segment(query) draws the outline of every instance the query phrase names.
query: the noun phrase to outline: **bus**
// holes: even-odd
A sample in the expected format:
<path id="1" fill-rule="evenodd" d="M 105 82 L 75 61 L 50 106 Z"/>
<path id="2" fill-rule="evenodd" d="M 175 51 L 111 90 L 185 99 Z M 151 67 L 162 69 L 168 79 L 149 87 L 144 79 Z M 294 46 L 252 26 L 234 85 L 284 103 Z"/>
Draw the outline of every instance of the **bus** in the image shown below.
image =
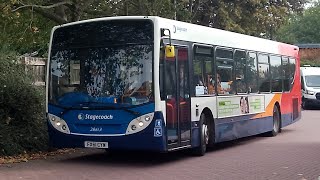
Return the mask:
<path id="1" fill-rule="evenodd" d="M 54 27 L 51 34 L 47 72 L 47 105 L 46 109 L 50 146 L 58 148 L 99 148 L 109 150 L 143 150 L 161 152 L 167 152 L 189 148 L 197 155 L 204 155 L 207 148 L 221 142 L 264 133 L 274 137 L 285 127 L 300 119 L 301 111 L 301 92 L 299 64 L 299 48 L 296 46 L 218 29 L 157 17 L 124 16 L 100 18 L 71 23 Z"/>

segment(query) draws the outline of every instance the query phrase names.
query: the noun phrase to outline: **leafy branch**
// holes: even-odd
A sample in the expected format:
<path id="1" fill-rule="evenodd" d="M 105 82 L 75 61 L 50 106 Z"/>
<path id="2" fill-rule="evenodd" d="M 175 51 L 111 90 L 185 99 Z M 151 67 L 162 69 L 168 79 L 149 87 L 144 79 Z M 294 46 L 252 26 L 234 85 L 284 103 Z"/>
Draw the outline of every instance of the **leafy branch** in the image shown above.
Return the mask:
<path id="1" fill-rule="evenodd" d="M 14 12 L 20 9 L 25 8 L 36 8 L 49 9 L 64 5 L 68 5 L 67 4 L 71 5 L 74 4 L 70 1 L 66 1 L 60 2 L 50 5 L 45 6 L 41 5 L 29 5 L 25 4 L 20 1 L 19 3 L 22 5 L 17 8 L 12 10 L 12 12 Z"/>

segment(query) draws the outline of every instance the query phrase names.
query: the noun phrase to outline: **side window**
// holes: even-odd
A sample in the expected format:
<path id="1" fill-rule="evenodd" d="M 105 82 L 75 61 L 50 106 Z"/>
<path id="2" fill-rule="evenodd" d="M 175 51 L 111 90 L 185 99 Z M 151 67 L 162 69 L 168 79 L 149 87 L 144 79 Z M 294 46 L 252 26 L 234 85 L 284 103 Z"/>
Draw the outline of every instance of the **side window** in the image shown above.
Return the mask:
<path id="1" fill-rule="evenodd" d="M 236 92 L 239 93 L 247 93 L 246 78 L 246 53 L 247 52 L 243 51 L 236 50 L 234 55 L 235 65 L 235 83 L 233 83 L 236 87 Z"/>
<path id="2" fill-rule="evenodd" d="M 216 78 L 216 89 L 219 95 L 220 94 L 234 94 L 235 91 L 233 83 L 234 79 L 234 70 L 233 51 L 230 49 L 223 49 L 217 48 L 216 51 L 216 62 L 217 68 L 216 66 L 217 71 Z"/>
<path id="3" fill-rule="evenodd" d="M 268 55 L 263 54 L 259 54 L 258 57 L 258 74 L 259 72 L 258 78 L 259 76 L 258 83 L 259 91 L 262 92 L 270 92 L 270 73 L 269 66 Z"/>
<path id="4" fill-rule="evenodd" d="M 290 66 L 290 89 L 292 89 L 294 81 L 294 77 L 296 68 L 295 67 L 296 63 L 294 58 L 290 58 L 289 60 Z"/>
<path id="5" fill-rule="evenodd" d="M 282 73 L 283 79 L 283 91 L 287 92 L 290 91 L 290 69 L 289 58 L 285 57 L 283 57 L 282 59 L 282 63 L 283 75 Z"/>
<path id="6" fill-rule="evenodd" d="M 193 82 L 194 86 L 203 86 L 204 79 L 203 74 L 202 76 L 204 69 L 203 71 L 203 66 L 202 62 L 201 57 L 195 55 L 194 57 L 193 64 L 193 73 L 194 71 L 193 76 L 194 74 Z"/>
<path id="7" fill-rule="evenodd" d="M 271 76 L 272 79 L 271 84 L 271 88 L 272 92 L 282 92 L 282 74 L 281 57 L 279 56 L 270 56 Z"/>
<path id="8" fill-rule="evenodd" d="M 212 68 L 213 66 L 212 62 L 213 57 L 212 52 L 212 48 L 210 47 L 195 46 L 194 50 L 193 71 L 193 86 L 195 90 L 195 94 L 197 95 L 201 95 L 214 94 L 214 89 L 213 72 Z"/>
<path id="9" fill-rule="evenodd" d="M 257 57 L 256 53 L 250 52 L 248 56 L 247 65 L 247 69 L 248 89 L 249 93 L 257 93 L 258 91 L 257 85 L 258 83 L 258 73 L 257 68 L 258 70 L 257 63 Z"/>

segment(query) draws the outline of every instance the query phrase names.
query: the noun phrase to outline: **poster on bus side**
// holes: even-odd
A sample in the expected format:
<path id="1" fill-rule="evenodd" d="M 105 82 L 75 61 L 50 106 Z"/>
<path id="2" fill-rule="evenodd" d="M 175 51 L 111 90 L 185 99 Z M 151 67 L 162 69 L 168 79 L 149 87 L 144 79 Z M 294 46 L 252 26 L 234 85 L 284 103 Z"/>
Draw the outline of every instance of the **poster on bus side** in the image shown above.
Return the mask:
<path id="1" fill-rule="evenodd" d="M 262 95 L 255 95 L 251 96 L 245 95 L 243 96 L 223 97 L 218 97 L 217 106 L 218 112 L 218 116 L 219 118 L 223 117 L 236 116 L 248 114 L 251 114 L 260 113 L 265 111 L 265 97 Z"/>

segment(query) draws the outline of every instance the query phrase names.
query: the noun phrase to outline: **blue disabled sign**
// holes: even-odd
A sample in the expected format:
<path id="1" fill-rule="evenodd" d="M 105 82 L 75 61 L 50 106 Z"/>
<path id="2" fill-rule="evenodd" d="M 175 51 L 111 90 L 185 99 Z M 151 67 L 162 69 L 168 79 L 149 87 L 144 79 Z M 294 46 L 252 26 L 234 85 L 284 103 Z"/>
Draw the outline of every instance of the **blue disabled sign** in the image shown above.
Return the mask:
<path id="1" fill-rule="evenodd" d="M 162 128 L 154 128 L 154 137 L 161 137 L 162 135 Z"/>

